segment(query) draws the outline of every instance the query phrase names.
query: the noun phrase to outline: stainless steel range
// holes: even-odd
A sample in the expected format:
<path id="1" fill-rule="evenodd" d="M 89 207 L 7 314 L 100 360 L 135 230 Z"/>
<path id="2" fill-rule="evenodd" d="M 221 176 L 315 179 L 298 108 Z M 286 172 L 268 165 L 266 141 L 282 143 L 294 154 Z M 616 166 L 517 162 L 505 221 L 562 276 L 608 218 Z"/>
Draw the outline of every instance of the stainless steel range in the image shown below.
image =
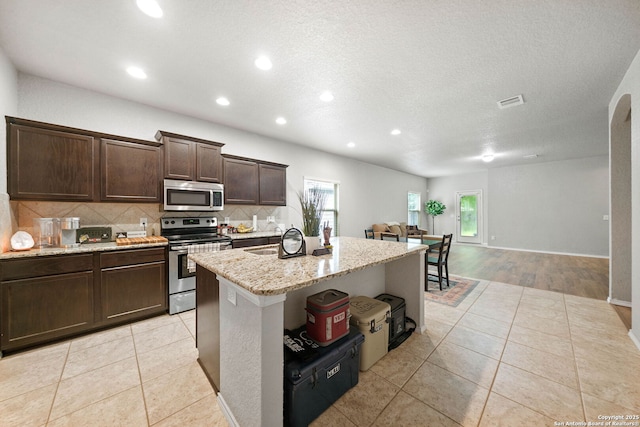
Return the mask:
<path id="1" fill-rule="evenodd" d="M 231 239 L 227 236 L 221 236 L 217 234 L 217 217 L 167 217 L 161 219 L 161 235 L 169 240 L 169 313 L 174 314 L 195 308 L 195 290 L 196 286 L 195 269 L 195 264 L 188 259 L 188 254 L 193 253 L 231 249 Z"/>

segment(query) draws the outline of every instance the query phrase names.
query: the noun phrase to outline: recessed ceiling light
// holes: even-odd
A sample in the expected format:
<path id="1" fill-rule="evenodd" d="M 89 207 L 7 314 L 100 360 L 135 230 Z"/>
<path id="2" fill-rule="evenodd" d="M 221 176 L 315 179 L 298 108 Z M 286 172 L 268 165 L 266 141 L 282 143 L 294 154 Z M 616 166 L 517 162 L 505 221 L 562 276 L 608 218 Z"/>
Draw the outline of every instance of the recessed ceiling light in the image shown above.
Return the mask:
<path id="1" fill-rule="evenodd" d="M 279 117 L 276 119 L 276 123 L 280 125 L 283 125 L 287 123 L 287 120 L 283 117 Z"/>
<path id="2" fill-rule="evenodd" d="M 147 77 L 146 73 L 141 68 L 133 66 L 131 66 L 126 69 L 127 73 L 133 77 L 140 79 L 146 79 Z"/>
<path id="3" fill-rule="evenodd" d="M 526 159 L 534 159 L 538 157 L 538 155 L 536 154 L 527 154 L 529 155 L 524 155 L 523 158 Z"/>
<path id="4" fill-rule="evenodd" d="M 268 57 L 264 56 L 260 56 L 255 60 L 255 64 L 257 68 L 261 69 L 266 71 L 271 69 L 272 67 L 272 63 L 270 59 Z"/>
<path id="5" fill-rule="evenodd" d="M 149 16 L 156 18 L 159 18 L 163 16 L 163 11 L 155 0 L 137 0 L 136 2 L 141 11 L 142 11 Z"/>
<path id="6" fill-rule="evenodd" d="M 331 102 L 334 98 L 333 94 L 329 91 L 325 91 L 320 95 L 320 99 L 325 102 Z"/>
<path id="7" fill-rule="evenodd" d="M 347 145 L 347 147 L 352 148 L 353 148 L 357 145 L 355 143 L 351 141 L 351 143 L 350 141 Z"/>
<path id="8" fill-rule="evenodd" d="M 484 155 L 483 154 L 482 159 L 483 161 L 488 163 L 494 160 L 494 155 L 489 153 Z"/>
<path id="9" fill-rule="evenodd" d="M 401 134 L 401 131 L 398 129 L 394 129 L 391 131 L 391 135 L 392 135 L 396 136 Z"/>
<path id="10" fill-rule="evenodd" d="M 216 103 L 219 105 L 223 106 L 227 106 L 231 104 L 230 103 L 229 100 L 225 97 L 220 97 L 216 99 Z"/>

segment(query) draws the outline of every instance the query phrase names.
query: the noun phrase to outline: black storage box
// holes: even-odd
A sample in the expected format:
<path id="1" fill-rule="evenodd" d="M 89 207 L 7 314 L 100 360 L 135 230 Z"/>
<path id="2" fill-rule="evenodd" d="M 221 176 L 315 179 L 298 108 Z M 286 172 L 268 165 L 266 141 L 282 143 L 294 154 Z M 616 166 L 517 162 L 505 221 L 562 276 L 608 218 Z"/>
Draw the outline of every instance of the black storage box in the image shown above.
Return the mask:
<path id="1" fill-rule="evenodd" d="M 403 298 L 384 293 L 384 294 L 377 295 L 375 299 L 383 301 L 387 303 L 391 306 L 391 315 L 389 327 L 389 345 L 391 345 L 406 331 L 406 306 L 405 301 Z"/>
<path id="2" fill-rule="evenodd" d="M 359 373 L 360 347 L 364 341 L 364 337 L 357 328 L 351 326 L 348 335 L 325 347 L 320 346 L 308 337 L 305 325 L 292 331 L 285 331 L 284 370 L 284 415 L 285 425 L 294 427 L 301 426 L 307 426 L 328 408 L 347 391 L 358 383 Z"/>

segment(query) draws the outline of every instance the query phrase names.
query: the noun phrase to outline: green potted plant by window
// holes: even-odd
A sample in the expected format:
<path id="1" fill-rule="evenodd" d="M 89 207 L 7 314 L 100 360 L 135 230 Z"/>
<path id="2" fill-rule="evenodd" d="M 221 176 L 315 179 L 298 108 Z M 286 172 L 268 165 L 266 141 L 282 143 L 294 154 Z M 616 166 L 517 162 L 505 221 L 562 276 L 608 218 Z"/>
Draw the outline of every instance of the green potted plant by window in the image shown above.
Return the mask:
<path id="1" fill-rule="evenodd" d="M 446 206 L 442 203 L 433 199 L 425 202 L 425 212 L 429 214 L 432 218 L 432 233 L 435 234 L 435 217 L 440 215 L 444 213 Z"/>
<path id="2" fill-rule="evenodd" d="M 309 187 L 304 193 L 298 194 L 301 206 L 303 227 L 302 230 L 305 237 L 305 241 L 307 249 L 307 253 L 311 253 L 315 249 L 320 247 L 320 229 L 322 214 L 325 205 L 326 197 L 326 193 L 319 187 Z"/>

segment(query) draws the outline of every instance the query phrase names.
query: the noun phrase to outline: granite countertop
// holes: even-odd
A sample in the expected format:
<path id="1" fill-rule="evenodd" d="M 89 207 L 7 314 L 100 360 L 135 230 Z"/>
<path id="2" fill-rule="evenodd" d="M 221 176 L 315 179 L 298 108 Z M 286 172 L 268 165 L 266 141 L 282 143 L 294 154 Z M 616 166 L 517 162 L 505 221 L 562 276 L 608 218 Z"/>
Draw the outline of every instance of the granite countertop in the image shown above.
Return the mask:
<path id="1" fill-rule="evenodd" d="M 168 242 L 150 243 L 127 245 L 122 245 L 118 246 L 115 242 L 111 242 L 107 243 L 99 243 L 83 244 L 75 248 L 53 248 L 33 249 L 25 251 L 10 251 L 0 254 L 0 260 L 33 257 L 49 256 L 54 255 L 62 255 L 77 254 L 97 252 L 111 251 L 132 249 L 158 247 L 167 246 Z"/>
<path id="2" fill-rule="evenodd" d="M 317 256 L 310 255 L 286 259 L 279 259 L 277 254 L 263 255 L 252 254 L 256 249 L 273 248 L 277 249 L 278 245 L 272 245 L 243 248 L 215 252 L 190 254 L 190 258 L 203 267 L 221 276 L 256 295 L 273 295 L 282 294 L 305 287 L 375 265 L 384 263 L 426 250 L 428 246 L 410 242 L 406 243 L 350 237 L 331 238 L 333 249 L 332 254 Z"/>

